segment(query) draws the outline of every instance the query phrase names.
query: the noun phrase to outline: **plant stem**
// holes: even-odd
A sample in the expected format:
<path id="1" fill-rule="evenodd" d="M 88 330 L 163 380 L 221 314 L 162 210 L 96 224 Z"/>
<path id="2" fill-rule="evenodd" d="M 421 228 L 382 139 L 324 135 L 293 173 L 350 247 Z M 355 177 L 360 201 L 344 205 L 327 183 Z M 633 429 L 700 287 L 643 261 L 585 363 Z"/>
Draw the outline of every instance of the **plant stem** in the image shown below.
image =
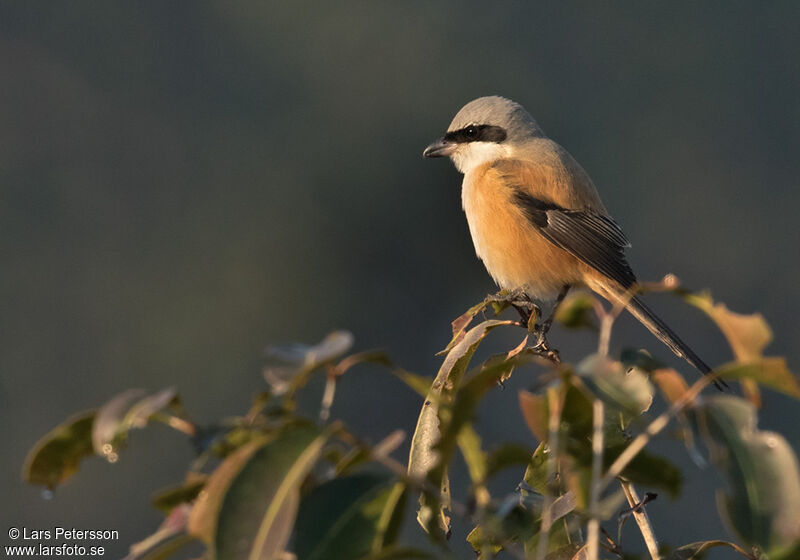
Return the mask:
<path id="1" fill-rule="evenodd" d="M 593 405 L 592 471 L 589 512 L 591 516 L 587 526 L 587 552 L 588 560 L 597 560 L 599 552 L 599 534 L 600 524 L 598 516 L 598 505 L 602 489 L 601 485 L 602 471 L 602 460 L 604 445 L 604 434 L 603 430 L 604 416 L 604 405 L 600 399 L 595 399 Z"/>
<path id="2" fill-rule="evenodd" d="M 659 433 L 668 425 L 669 421 L 685 408 L 690 405 L 704 388 L 715 380 L 712 375 L 706 375 L 700 379 L 679 399 L 666 411 L 651 422 L 644 431 L 633 440 L 611 465 L 601 481 L 601 490 L 608 486 L 612 480 L 621 474 L 624 469 L 630 462 L 649 442 L 653 437 Z"/>
<path id="3" fill-rule="evenodd" d="M 641 532 L 649 553 L 652 560 L 659 560 L 659 556 L 658 543 L 654 533 L 645 509 L 643 507 L 636 509 L 636 506 L 640 503 L 640 499 L 633 486 L 629 481 L 620 479 L 620 483 L 627 500 L 631 508 L 634 508 L 632 514 Z"/>
<path id="4" fill-rule="evenodd" d="M 543 499 L 541 527 L 538 540 L 536 560 L 544 560 L 548 551 L 549 539 L 549 534 L 552 524 L 552 508 L 554 500 L 552 487 L 557 470 L 557 461 L 559 449 L 559 435 L 561 419 L 561 410 L 562 400 L 557 388 L 548 388 L 547 397 L 549 413 L 548 424 L 548 445 L 549 453 L 546 468 L 545 493 Z"/>
<path id="5" fill-rule="evenodd" d="M 163 412 L 158 412 L 151 415 L 150 419 L 156 421 L 160 422 L 166 425 L 191 437 L 195 436 L 197 432 L 197 428 L 195 424 L 188 420 Z"/>

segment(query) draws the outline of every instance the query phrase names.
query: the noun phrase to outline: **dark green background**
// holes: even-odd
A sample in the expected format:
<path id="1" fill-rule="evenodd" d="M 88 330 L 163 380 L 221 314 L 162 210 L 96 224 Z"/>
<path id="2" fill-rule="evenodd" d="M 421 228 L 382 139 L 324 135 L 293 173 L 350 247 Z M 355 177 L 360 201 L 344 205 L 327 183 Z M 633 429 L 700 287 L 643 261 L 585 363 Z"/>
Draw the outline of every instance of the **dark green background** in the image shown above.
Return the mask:
<path id="1" fill-rule="evenodd" d="M 102 528 L 120 530 L 121 542 L 109 544 L 114 558 L 157 526 L 161 516 L 149 507 L 145 491 L 179 480 L 192 451 L 180 436 L 161 428 L 134 434 L 118 465 L 93 460 L 49 502 L 18 480 L 23 457 L 33 441 L 72 412 L 96 406 L 124 388 L 177 386 L 199 422 L 237 413 L 260 387 L 261 350 L 270 342 L 317 340 L 334 327 L 353 330 L 360 349 L 382 345 L 410 370 L 431 375 L 439 363 L 432 355 L 448 341 L 448 321 L 493 288 L 472 248 L 459 200 L 459 177 L 448 162 L 422 160 L 421 149 L 443 131 L 460 105 L 479 95 L 502 94 L 524 103 L 549 135 L 567 147 L 592 175 L 608 206 L 633 242 L 629 260 L 642 278 L 655 279 L 674 271 L 689 287 L 710 288 L 735 311 L 762 311 L 777 333 L 770 351 L 800 365 L 797 286 L 800 125 L 800 8 L 796 2 L 553 2 L 534 6 L 496 2 L 1 2 L 0 7 L 0 244 L 2 300 L 0 351 L 0 420 L 3 428 L 1 526 Z M 347 374 L 332 412 L 375 440 L 398 426 L 412 431 L 419 404 L 417 396 L 375 369 Z M 685 461 L 680 445 L 662 444 L 687 470 L 687 486 L 679 502 L 660 498 L 650 509 L 659 538 L 675 544 L 726 535 L 715 514 L 711 487 L 721 481 Z M 487 443 L 507 439 L 533 444 L 516 407 L 516 390 L 530 382 L 521 371 L 505 391 L 495 391 L 480 410 L 479 429 Z M 676 301 L 654 295 L 653 304 L 712 365 L 730 359 L 729 349 L 708 320 Z M 782 432 L 800 449 L 797 403 L 767 393 L 760 426 Z M 645 346 L 664 359 L 672 359 L 646 331 L 625 316 L 611 343 Z M 569 360 L 590 351 L 592 339 L 557 329 L 551 338 Z M 512 490 L 521 473 L 513 472 L 500 490 Z M 517 344 L 516 333 L 497 344 Z M 317 393 L 306 402 L 313 412 Z"/>

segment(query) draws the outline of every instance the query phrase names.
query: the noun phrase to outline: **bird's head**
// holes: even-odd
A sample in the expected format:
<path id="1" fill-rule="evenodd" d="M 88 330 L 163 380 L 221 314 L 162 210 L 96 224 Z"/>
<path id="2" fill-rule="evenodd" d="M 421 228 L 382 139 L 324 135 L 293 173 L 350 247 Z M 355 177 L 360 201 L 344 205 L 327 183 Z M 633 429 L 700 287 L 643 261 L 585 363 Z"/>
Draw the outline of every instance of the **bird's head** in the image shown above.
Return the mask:
<path id="1" fill-rule="evenodd" d="M 489 161 L 512 156 L 515 150 L 534 138 L 543 137 L 544 133 L 533 118 L 520 104 L 499 96 L 489 96 L 476 99 L 468 103 L 456 114 L 445 135 L 428 146 L 423 153 L 423 157 L 450 157 L 459 171 L 465 173 L 477 166 Z"/>

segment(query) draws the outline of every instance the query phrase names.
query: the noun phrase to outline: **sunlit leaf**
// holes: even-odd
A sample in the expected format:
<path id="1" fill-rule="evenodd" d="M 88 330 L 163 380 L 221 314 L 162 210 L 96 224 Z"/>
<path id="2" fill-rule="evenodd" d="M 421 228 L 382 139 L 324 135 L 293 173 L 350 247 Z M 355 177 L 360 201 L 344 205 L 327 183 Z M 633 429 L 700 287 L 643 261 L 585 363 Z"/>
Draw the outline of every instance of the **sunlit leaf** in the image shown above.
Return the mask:
<path id="1" fill-rule="evenodd" d="M 686 301 L 704 311 L 716 324 L 726 337 L 737 360 L 741 362 L 747 362 L 755 360 L 761 357 L 763 351 L 772 339 L 772 331 L 762 315 L 758 313 L 747 315 L 732 312 L 723 303 L 715 303 L 709 293 L 691 294 L 685 296 Z"/>
<path id="2" fill-rule="evenodd" d="M 51 489 L 64 482 L 78 471 L 80 461 L 84 458 L 93 454 L 93 449 L 91 436 L 93 423 L 95 418 L 95 411 L 90 411 L 73 416 L 41 438 L 28 453 L 23 468 L 23 478 L 31 484 L 41 485 Z"/>
<path id="3" fill-rule="evenodd" d="M 361 364 L 374 364 L 386 367 L 393 367 L 393 363 L 386 352 L 378 350 L 371 350 L 350 355 L 342 359 L 333 369 L 333 375 L 342 375 L 354 366 Z"/>
<path id="4" fill-rule="evenodd" d="M 488 320 L 470 329 L 460 341 L 450 350 L 429 390 L 422 407 L 411 443 L 408 471 L 410 476 L 419 478 L 428 477 L 434 485 L 439 486 L 445 482 L 447 465 L 455 445 L 456 432 L 443 450 L 441 446 L 441 435 L 447 426 L 440 426 L 440 413 L 442 401 L 448 399 L 459 387 L 461 380 L 474 353 L 481 342 L 490 331 L 499 326 L 512 324 L 512 321 Z M 439 504 L 428 504 L 425 494 L 421 498 L 421 520 L 426 530 L 430 530 L 428 523 L 434 516 L 438 519 L 445 520 Z M 441 530 L 445 533 L 450 529 L 442 525 Z"/>
<path id="5" fill-rule="evenodd" d="M 536 394 L 523 390 L 519 391 L 519 405 L 526 423 L 531 431 L 541 443 L 546 441 L 548 432 L 548 410 L 545 396 Z"/>
<path id="6" fill-rule="evenodd" d="M 478 525 L 471 530 L 468 534 L 466 540 L 471 546 L 476 555 L 478 560 L 489 560 L 495 557 L 503 548 L 497 541 L 497 539 L 485 534 L 485 530 L 482 526 Z"/>
<path id="7" fill-rule="evenodd" d="M 105 457 L 111 461 L 115 461 L 120 447 L 125 440 L 130 429 L 144 427 L 153 415 L 161 411 L 177 401 L 177 391 L 173 388 L 168 388 L 149 396 L 143 389 L 130 389 L 116 396 L 98 410 L 94 423 L 92 435 L 93 446 L 96 453 Z"/>
<path id="8" fill-rule="evenodd" d="M 800 398 L 800 385 L 792 372 L 788 369 L 785 358 L 780 357 L 766 357 L 750 362 L 736 362 L 725 365 L 718 369 L 719 376 L 725 379 L 750 379 L 762 385 L 796 398 Z"/>
<path id="9" fill-rule="evenodd" d="M 100 455 L 109 455 L 116 447 L 117 438 L 128 432 L 123 425 L 125 417 L 133 405 L 147 396 L 147 392 L 143 389 L 129 389 L 112 398 L 98 410 L 92 433 L 92 441 L 95 452 Z"/>
<path id="10" fill-rule="evenodd" d="M 275 395 L 292 394 L 298 389 L 306 384 L 311 373 L 321 367 L 331 362 L 345 353 L 353 346 L 354 336 L 349 331 L 334 331 L 326 336 L 320 343 L 312 346 L 297 343 L 286 345 L 268 347 L 265 352 L 267 358 L 284 363 L 280 365 L 271 365 L 264 368 L 263 375 Z"/>
<path id="11" fill-rule="evenodd" d="M 742 399 L 731 396 L 709 397 L 698 410 L 698 423 L 710 449 L 712 461 L 723 471 L 729 482 L 729 492 L 719 492 L 717 498 L 720 513 L 747 546 L 758 546 L 771 557 L 780 557 L 783 553 L 797 545 L 800 535 L 800 476 L 797 458 L 784 438 L 776 433 L 757 430 L 755 407 Z"/>
<path id="12" fill-rule="evenodd" d="M 203 490 L 199 493 L 191 514 L 188 524 L 189 533 L 211 546 L 214 541 L 214 535 L 220 510 L 227 491 L 233 480 L 254 453 L 268 442 L 267 438 L 263 437 L 248 443 L 229 455 L 211 474 Z"/>
<path id="13" fill-rule="evenodd" d="M 396 541 L 405 501 L 404 485 L 395 483 L 388 476 L 364 473 L 334 479 L 315 488 L 302 500 L 297 517 L 295 539 L 295 551 L 299 560 L 329 560 L 359 558 L 371 553 L 376 554 Z"/>
<path id="14" fill-rule="evenodd" d="M 309 426 L 299 425 L 291 428 L 273 440 L 251 442 L 227 458 L 214 472 L 195 503 L 189 525 L 190 533 L 204 540 L 217 557 L 231 560 L 269 558 L 284 549 L 292 529 L 297 511 L 300 485 L 318 458 L 329 432 L 322 433 Z"/>
<path id="15" fill-rule="evenodd" d="M 653 371 L 652 378 L 658 386 L 664 396 L 670 403 L 674 403 L 680 400 L 689 389 L 688 385 L 683 376 L 675 370 L 670 368 L 664 368 Z"/>
<path id="16" fill-rule="evenodd" d="M 319 344 L 311 346 L 298 343 L 283 345 L 274 345 L 266 348 L 266 355 L 270 358 L 300 366 L 308 366 L 328 362 L 342 355 L 352 347 L 354 340 L 352 333 L 342 330 L 330 332 Z"/>
<path id="17" fill-rule="evenodd" d="M 467 329 L 476 315 L 492 305 L 488 299 L 473 306 L 451 323 L 453 337 L 446 347 L 436 355 L 445 355 L 457 344 L 463 339 Z"/>

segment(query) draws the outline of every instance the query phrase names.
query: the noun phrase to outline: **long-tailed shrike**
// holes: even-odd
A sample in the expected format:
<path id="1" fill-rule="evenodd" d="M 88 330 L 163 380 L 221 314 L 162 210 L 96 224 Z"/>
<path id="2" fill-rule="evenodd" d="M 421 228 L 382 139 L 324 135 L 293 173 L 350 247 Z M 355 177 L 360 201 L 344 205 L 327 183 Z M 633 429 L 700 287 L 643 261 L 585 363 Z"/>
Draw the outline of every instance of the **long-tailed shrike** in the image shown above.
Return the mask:
<path id="1" fill-rule="evenodd" d="M 622 305 L 676 354 L 704 373 L 712 372 L 708 365 L 635 295 L 637 280 L 626 260 L 624 250 L 630 245 L 620 228 L 609 215 L 587 173 L 563 147 L 548 138 L 530 114 L 519 104 L 497 95 L 472 100 L 457 113 L 444 136 L 427 147 L 422 155 L 429 158 L 449 156 L 463 176 L 462 202 L 477 255 L 499 287 L 540 304 L 554 304 L 553 311 L 571 287 L 584 285 L 613 303 Z M 552 319 L 552 312 L 541 328 L 541 337 L 545 334 Z"/>

